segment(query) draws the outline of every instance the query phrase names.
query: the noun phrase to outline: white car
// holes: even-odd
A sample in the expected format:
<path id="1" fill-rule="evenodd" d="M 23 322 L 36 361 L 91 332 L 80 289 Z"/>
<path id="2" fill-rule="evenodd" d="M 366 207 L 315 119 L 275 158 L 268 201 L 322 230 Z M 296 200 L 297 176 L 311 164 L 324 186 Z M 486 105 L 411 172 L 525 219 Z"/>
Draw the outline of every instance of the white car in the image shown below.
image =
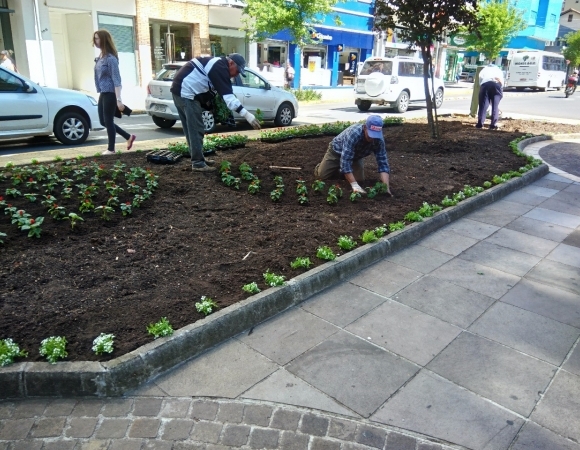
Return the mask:
<path id="1" fill-rule="evenodd" d="M 13 72 L 0 66 L 0 139 L 23 137 L 42 136 L 54 134 L 58 140 L 67 145 L 75 145 L 82 144 L 87 139 L 90 130 L 99 130 L 104 128 L 100 124 L 98 117 L 97 101 L 92 97 L 81 92 L 65 89 L 42 87 L 18 73 Z"/>
<path id="2" fill-rule="evenodd" d="M 383 57 L 373 57 L 366 60 L 359 73 L 355 87 L 355 103 L 361 111 L 368 111 L 373 104 L 390 106 L 400 113 L 406 112 L 411 102 L 424 102 L 426 98 L 424 89 L 423 66 L 423 60 L 409 57 L 397 57 L 393 58 Z M 443 102 L 445 86 L 442 80 L 434 77 L 435 94 L 435 107 L 440 108 Z M 429 79 L 429 90 L 431 90 L 431 83 Z"/>
<path id="3" fill-rule="evenodd" d="M 246 110 L 255 115 L 258 108 L 262 113 L 263 119 L 269 121 L 273 120 L 278 126 L 289 126 L 298 113 L 298 103 L 296 97 L 289 91 L 273 86 L 260 75 L 246 67 L 246 77 L 239 76 L 232 78 L 233 92 Z M 176 73 L 185 63 L 170 63 L 164 65 L 162 70 L 157 74 L 156 79 L 151 81 L 148 85 L 148 95 L 146 99 L 146 109 L 155 124 L 162 128 L 171 128 L 179 118 L 170 90 L 173 79 Z M 203 110 L 202 117 L 206 133 L 212 132 L 217 124 L 211 111 Z M 246 119 L 234 112 L 235 121 L 240 121 Z"/>

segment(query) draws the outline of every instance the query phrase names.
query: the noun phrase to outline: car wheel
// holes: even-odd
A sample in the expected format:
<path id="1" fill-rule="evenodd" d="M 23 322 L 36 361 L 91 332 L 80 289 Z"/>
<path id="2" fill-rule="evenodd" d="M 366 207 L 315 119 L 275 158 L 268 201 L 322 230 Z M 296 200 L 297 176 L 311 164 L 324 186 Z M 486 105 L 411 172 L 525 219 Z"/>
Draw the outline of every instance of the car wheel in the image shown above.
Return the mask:
<path id="1" fill-rule="evenodd" d="M 216 125 L 214 116 L 212 112 L 206 110 L 202 110 L 202 120 L 204 127 L 204 132 L 206 133 L 210 133 L 214 130 Z"/>
<path id="2" fill-rule="evenodd" d="M 87 119 L 77 112 L 68 111 L 60 115 L 57 120 L 54 127 L 54 133 L 57 139 L 66 145 L 78 145 L 84 143 L 88 137 L 89 133 L 89 127 Z"/>
<path id="3" fill-rule="evenodd" d="M 516 87 L 516 91 L 520 91 L 520 92 L 524 90 L 526 88 L 522 87 Z"/>
<path id="4" fill-rule="evenodd" d="M 397 112 L 402 113 L 406 112 L 408 110 L 409 104 L 409 95 L 406 91 L 402 91 L 396 101 L 396 105 L 395 108 Z"/>
<path id="5" fill-rule="evenodd" d="M 168 129 L 174 126 L 176 122 L 176 120 L 162 118 L 157 116 L 152 116 L 153 121 L 158 127 Z"/>
<path id="6" fill-rule="evenodd" d="M 358 103 L 357 106 L 360 111 L 368 111 L 370 108 L 372 104 L 370 101 L 362 101 Z"/>
<path id="7" fill-rule="evenodd" d="M 275 118 L 275 124 L 278 126 L 287 126 L 291 125 L 293 118 L 294 114 L 293 107 L 288 103 L 283 103 L 279 108 Z"/>
<path id="8" fill-rule="evenodd" d="M 440 108 L 441 107 L 443 103 L 444 95 L 443 91 L 440 87 L 435 93 L 435 104 L 436 108 Z"/>

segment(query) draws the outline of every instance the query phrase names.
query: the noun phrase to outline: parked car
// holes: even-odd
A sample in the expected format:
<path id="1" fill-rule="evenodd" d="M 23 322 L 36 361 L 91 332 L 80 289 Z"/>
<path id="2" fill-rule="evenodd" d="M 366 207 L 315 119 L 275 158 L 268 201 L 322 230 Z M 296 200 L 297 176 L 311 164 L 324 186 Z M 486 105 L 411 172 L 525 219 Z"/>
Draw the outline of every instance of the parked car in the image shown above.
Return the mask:
<path id="1" fill-rule="evenodd" d="M 383 106 L 390 106 L 400 113 L 404 113 L 408 108 L 411 102 L 425 102 L 425 95 L 423 73 L 423 61 L 412 57 L 373 57 L 366 60 L 359 73 L 355 88 L 355 103 L 361 111 L 368 111 L 373 104 Z M 434 77 L 435 93 L 435 104 L 437 108 L 442 106 L 444 95 L 444 84 L 442 80 Z"/>
<path id="2" fill-rule="evenodd" d="M 255 115 L 258 108 L 262 113 L 263 119 L 269 121 L 273 120 L 278 126 L 289 126 L 298 113 L 298 103 L 296 97 L 290 92 L 272 85 L 258 73 L 246 68 L 246 77 L 238 76 L 231 79 L 234 93 L 246 109 Z M 162 128 L 171 128 L 179 118 L 170 90 L 171 84 L 176 73 L 185 62 L 165 64 L 154 80 L 149 83 L 147 88 L 146 109 L 155 124 Z M 212 132 L 217 125 L 213 115 L 210 111 L 203 110 L 202 119 L 207 133 Z M 241 121 L 246 119 L 234 112 L 235 121 Z"/>
<path id="3" fill-rule="evenodd" d="M 460 76 L 460 80 L 466 81 L 469 82 L 474 82 L 476 71 L 476 69 L 470 69 L 462 72 L 461 72 Z"/>
<path id="4" fill-rule="evenodd" d="M 77 91 L 45 87 L 40 86 L 22 75 L 0 66 L 0 139 L 8 138 L 41 136 L 54 134 L 58 140 L 67 145 L 78 145 L 86 141 L 90 130 L 96 130 L 103 129 L 98 118 L 97 102 L 93 97 Z"/>

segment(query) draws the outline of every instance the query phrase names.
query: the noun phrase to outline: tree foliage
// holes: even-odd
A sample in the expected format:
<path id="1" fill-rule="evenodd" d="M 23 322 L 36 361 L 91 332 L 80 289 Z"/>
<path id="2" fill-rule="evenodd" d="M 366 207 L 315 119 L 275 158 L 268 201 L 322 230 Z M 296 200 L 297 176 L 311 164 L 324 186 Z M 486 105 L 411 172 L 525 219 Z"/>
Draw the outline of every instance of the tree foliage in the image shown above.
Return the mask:
<path id="1" fill-rule="evenodd" d="M 570 61 L 570 67 L 576 67 L 580 65 L 580 30 L 575 32 L 571 32 L 565 35 L 564 38 L 566 41 L 566 47 L 563 54 L 566 59 Z"/>
<path id="2" fill-rule="evenodd" d="M 438 131 L 436 121 L 433 116 L 433 93 L 430 93 L 428 80 L 433 77 L 431 48 L 436 41 L 442 42 L 446 33 L 453 33 L 461 27 L 472 29 L 477 21 L 475 11 L 477 0 L 376 0 L 375 11 L 375 29 L 384 31 L 397 27 L 397 34 L 403 39 L 420 50 L 424 64 L 424 86 L 427 102 L 427 116 L 432 132 L 433 137 L 438 137 Z"/>
<path id="3" fill-rule="evenodd" d="M 242 22 L 249 41 L 258 41 L 287 28 L 292 37 L 292 42 L 302 46 L 313 41 L 311 34 L 313 30 L 312 26 L 321 22 L 319 17 L 331 13 L 332 7 L 337 0 L 295 0 L 291 2 L 284 0 L 246 0 L 246 6 L 243 11 Z"/>
<path id="4" fill-rule="evenodd" d="M 470 50 L 474 50 L 484 54 L 488 60 L 493 61 L 499 56 L 501 49 L 507 45 L 510 39 L 527 26 L 523 16 L 522 12 L 517 9 L 506 1 L 500 0 L 491 0 L 487 2 L 479 2 L 476 15 L 477 15 L 478 27 L 476 33 L 468 33 L 466 37 L 466 47 Z"/>

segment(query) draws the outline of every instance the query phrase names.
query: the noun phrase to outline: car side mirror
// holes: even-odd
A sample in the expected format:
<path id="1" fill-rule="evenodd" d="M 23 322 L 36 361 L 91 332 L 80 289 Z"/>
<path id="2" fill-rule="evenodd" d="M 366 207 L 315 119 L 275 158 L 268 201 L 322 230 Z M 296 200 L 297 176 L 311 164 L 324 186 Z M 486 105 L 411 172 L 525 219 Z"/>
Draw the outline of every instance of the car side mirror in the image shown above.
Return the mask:
<path id="1" fill-rule="evenodd" d="M 271 90 L 271 85 L 268 83 L 265 84 L 265 89 L 267 90 Z"/>
<path id="2" fill-rule="evenodd" d="M 25 91 L 29 93 L 36 92 L 35 88 L 31 86 L 28 82 L 24 82 Z"/>

